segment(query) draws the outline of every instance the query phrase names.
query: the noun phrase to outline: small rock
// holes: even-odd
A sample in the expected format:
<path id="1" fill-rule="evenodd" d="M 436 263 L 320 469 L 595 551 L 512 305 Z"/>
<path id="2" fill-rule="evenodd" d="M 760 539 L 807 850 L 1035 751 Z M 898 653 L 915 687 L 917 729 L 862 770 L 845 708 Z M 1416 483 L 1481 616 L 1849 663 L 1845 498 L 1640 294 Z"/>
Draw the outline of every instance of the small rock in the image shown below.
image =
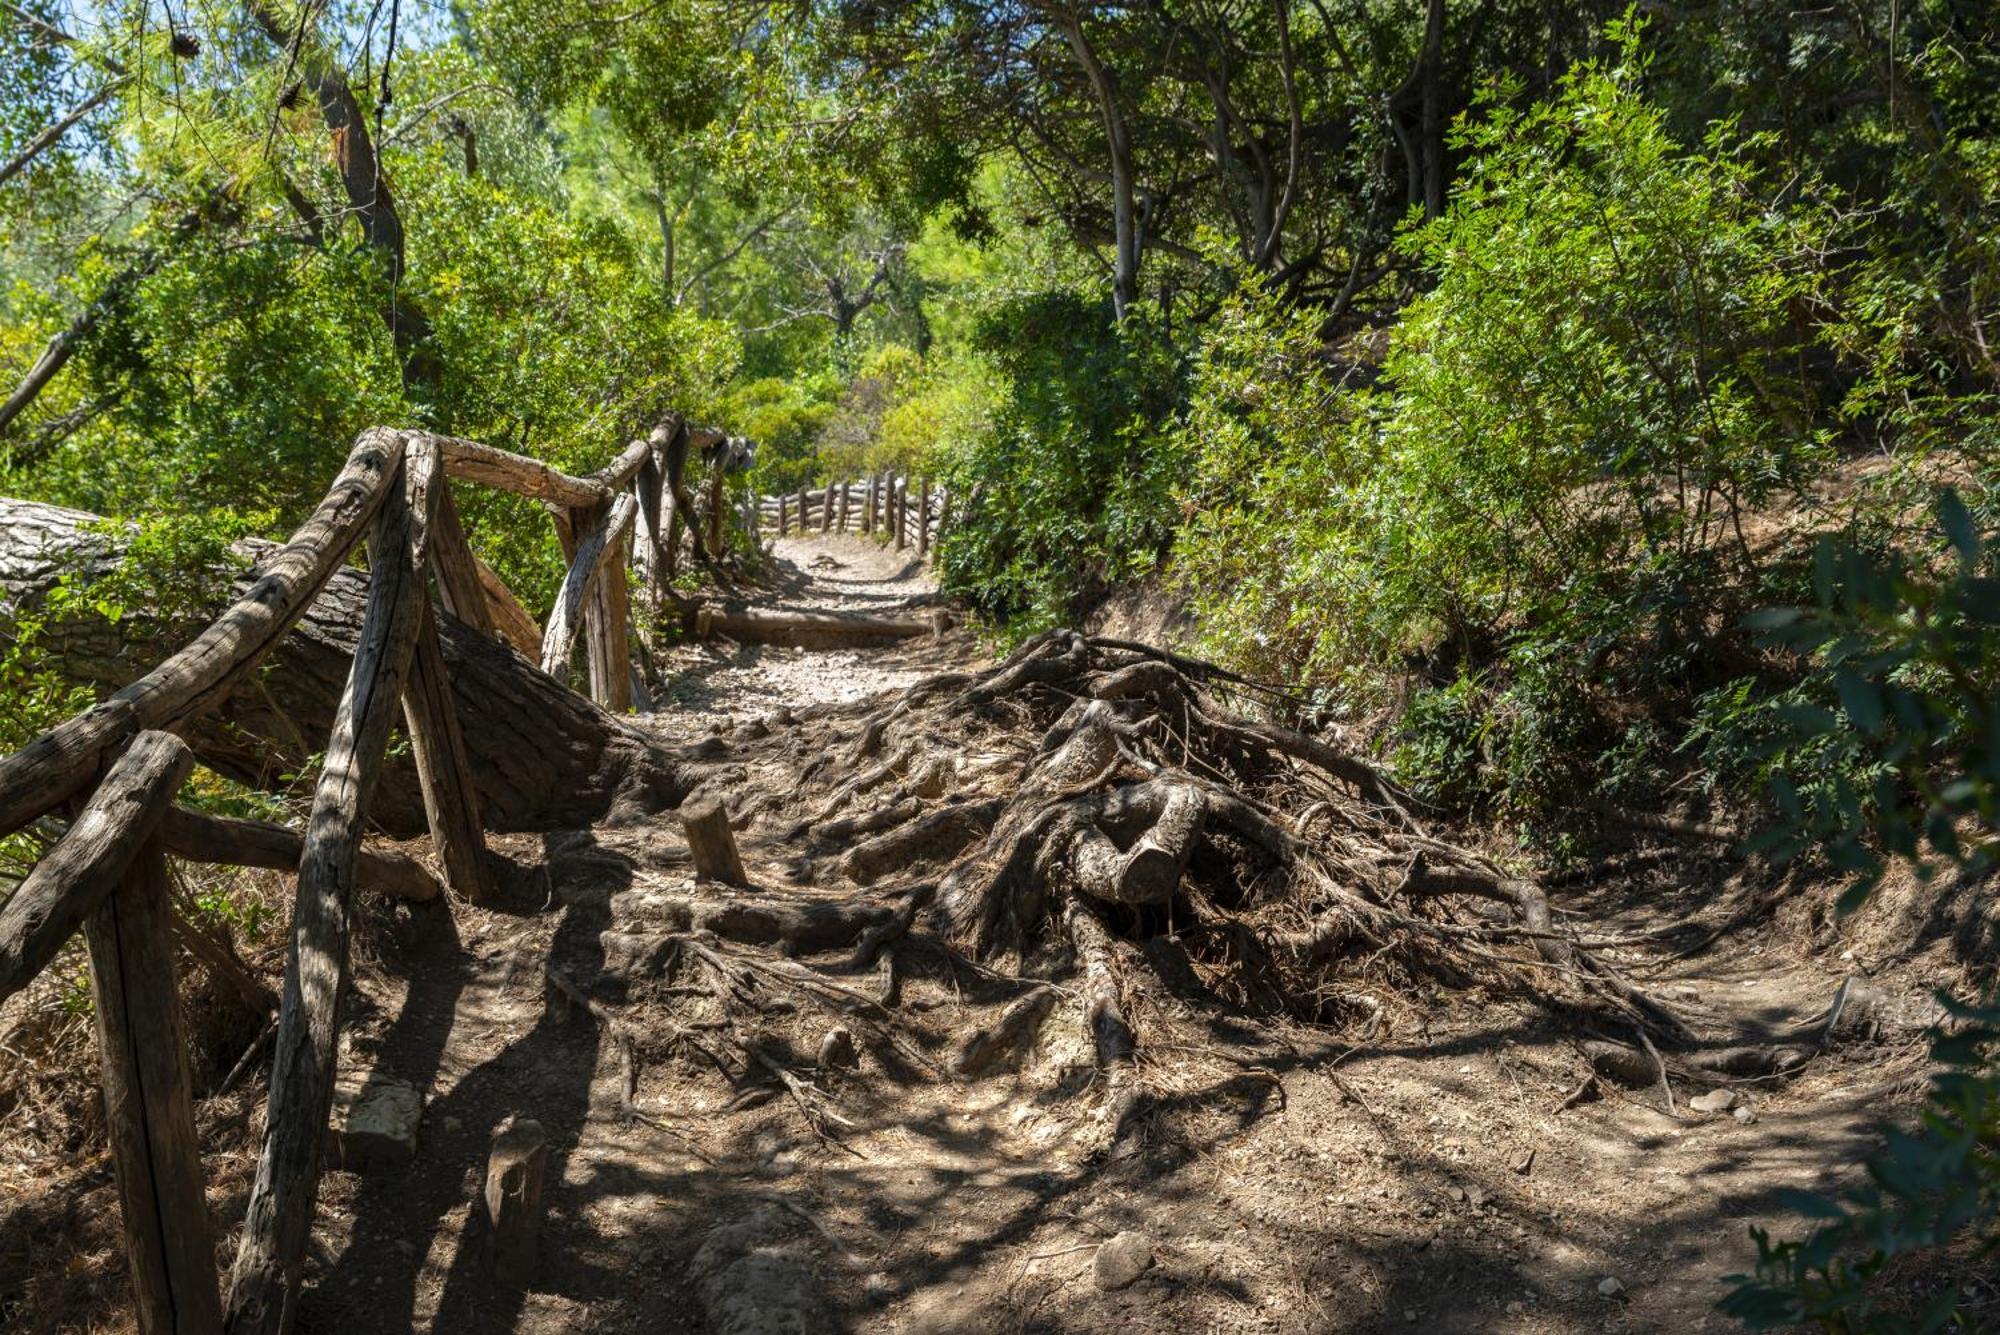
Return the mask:
<path id="1" fill-rule="evenodd" d="M 1733 1091 L 1726 1089 L 1715 1089 L 1690 1099 L 1689 1105 L 1693 1110 L 1704 1113 L 1717 1114 L 1730 1111 L 1737 1104 L 1737 1096 Z"/>
<path id="2" fill-rule="evenodd" d="M 1455 1185 L 1447 1189 L 1447 1196 L 1456 1203 L 1464 1203 L 1467 1199 L 1467 1192 L 1462 1188 Z"/>
<path id="3" fill-rule="evenodd" d="M 1732 1115 L 1737 1122 L 1744 1125 L 1754 1125 L 1758 1119 L 1757 1113 L 1748 1104 L 1740 1104 L 1733 1109 Z"/>
<path id="4" fill-rule="evenodd" d="M 1475 1186 L 1467 1191 L 1466 1198 L 1468 1203 L 1473 1210 L 1482 1210 L 1489 1197 L 1483 1188 Z"/>
<path id="5" fill-rule="evenodd" d="M 864 1294 L 871 1303 L 878 1306 L 884 1305 L 894 1297 L 895 1287 L 889 1276 L 881 1272 L 873 1272 L 864 1278 L 863 1287 Z"/>
<path id="6" fill-rule="evenodd" d="M 858 1066 L 859 1060 L 853 1035 L 847 1028 L 838 1026 L 829 1030 L 820 1044 L 818 1055 L 819 1067 L 830 1069 L 852 1069 Z"/>
<path id="7" fill-rule="evenodd" d="M 325 1148 L 329 1166 L 350 1171 L 407 1163 L 415 1154 L 423 1101 L 417 1089 L 407 1082 L 363 1069 L 342 1073 L 336 1078 Z"/>
<path id="8" fill-rule="evenodd" d="M 1504 1310 L 1507 1315 L 1514 1316 L 1522 1315 L 1525 1311 L 1524 1304 L 1518 1300 L 1512 1300 L 1506 1304 Z"/>
<path id="9" fill-rule="evenodd" d="M 1596 1287 L 1598 1294 L 1605 1299 L 1614 1299 L 1625 1293 L 1625 1287 L 1616 1276 L 1606 1276 L 1599 1281 Z"/>
<path id="10" fill-rule="evenodd" d="M 1132 1285 L 1154 1262 L 1152 1243 L 1144 1234 L 1124 1230 L 1100 1245 L 1096 1254 L 1094 1267 L 1096 1284 L 1100 1289 L 1109 1291 L 1122 1289 Z"/>
<path id="11" fill-rule="evenodd" d="M 1512 1163 L 1512 1171 L 1519 1175 L 1527 1175 L 1532 1168 L 1536 1152 L 1534 1148 L 1530 1147 Z"/>

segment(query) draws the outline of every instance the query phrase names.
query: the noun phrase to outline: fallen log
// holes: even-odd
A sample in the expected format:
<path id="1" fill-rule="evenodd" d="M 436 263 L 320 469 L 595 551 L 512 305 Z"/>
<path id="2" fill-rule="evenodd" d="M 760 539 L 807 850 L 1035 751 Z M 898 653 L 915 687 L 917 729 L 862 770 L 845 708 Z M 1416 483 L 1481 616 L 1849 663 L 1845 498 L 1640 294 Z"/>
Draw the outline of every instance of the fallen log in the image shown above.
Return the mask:
<path id="1" fill-rule="evenodd" d="M 844 613 L 769 612 L 748 608 L 703 606 L 696 615 L 707 627 L 708 633 L 740 642 L 814 648 L 862 647 L 930 634 L 936 629 L 929 619 L 879 617 Z"/>
<path id="2" fill-rule="evenodd" d="M 541 830 L 627 820 L 676 806 L 690 786 L 680 763 L 642 735 L 540 671 L 514 651 L 446 614 L 438 616 L 438 629 L 447 675 L 487 827 L 491 831 Z M 263 661 L 266 667 L 213 707 L 176 726 L 204 765 L 252 787 L 275 788 L 325 747 L 356 644 L 366 593 L 366 577 L 352 568 L 333 572 L 310 607 Z M 38 608 L 65 574 L 84 586 L 118 569 L 123 549 L 89 514 L 30 502 L 0 499 L 0 625 L 17 609 Z M 68 677 L 109 692 L 118 690 L 187 642 L 191 624 L 132 612 L 111 624 L 89 609 L 85 598 L 44 632 Z M 413 836 L 426 828 L 416 769 L 407 755 L 389 759 L 371 805 L 371 823 L 396 836 Z M 213 604 L 195 611 L 194 628 L 247 590 L 266 587 L 269 577 L 253 571 L 217 570 Z M 260 562 L 282 553 L 269 543 L 241 543 L 238 553 Z M 28 793 L 21 806 L 39 811 L 55 804 Z"/>
<path id="3" fill-rule="evenodd" d="M 77 793 L 124 740 L 142 729 L 173 729 L 210 715 L 283 636 L 345 560 L 378 509 L 404 448 L 401 434 L 380 427 L 362 433 L 318 508 L 283 547 L 265 550 L 266 567 L 255 581 L 247 582 L 227 613 L 149 659 L 159 665 L 143 676 L 122 668 L 113 698 L 64 722 L 0 763 L 0 832 L 11 832 Z M 93 539 L 87 528 L 95 516 L 13 501 L 0 516 L 0 585 L 12 603 L 19 597 L 12 584 L 22 570 L 53 583 L 64 573 L 63 556 Z M 115 661 L 128 656 L 116 635 L 110 648 Z"/>

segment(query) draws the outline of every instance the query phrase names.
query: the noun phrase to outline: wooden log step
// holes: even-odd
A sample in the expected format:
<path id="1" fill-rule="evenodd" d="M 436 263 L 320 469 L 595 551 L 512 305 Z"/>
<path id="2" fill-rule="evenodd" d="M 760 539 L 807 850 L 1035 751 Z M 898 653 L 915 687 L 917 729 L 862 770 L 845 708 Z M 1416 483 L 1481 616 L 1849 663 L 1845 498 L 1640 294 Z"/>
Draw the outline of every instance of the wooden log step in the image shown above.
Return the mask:
<path id="1" fill-rule="evenodd" d="M 702 636 L 717 635 L 740 642 L 815 648 L 866 647 L 934 633 L 938 624 L 932 619 L 878 617 L 858 614 L 809 612 L 770 612 L 747 608 L 727 608 L 704 605 L 696 623 Z"/>

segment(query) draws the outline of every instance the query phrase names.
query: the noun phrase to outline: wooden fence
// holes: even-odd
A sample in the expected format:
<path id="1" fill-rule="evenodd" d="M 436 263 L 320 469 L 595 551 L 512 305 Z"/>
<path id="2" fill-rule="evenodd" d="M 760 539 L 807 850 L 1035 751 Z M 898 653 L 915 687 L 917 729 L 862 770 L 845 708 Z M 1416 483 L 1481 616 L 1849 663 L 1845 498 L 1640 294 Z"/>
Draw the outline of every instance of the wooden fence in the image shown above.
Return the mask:
<path id="1" fill-rule="evenodd" d="M 948 493 L 924 479 L 889 472 L 784 494 L 763 495 L 746 504 L 746 521 L 754 532 L 761 525 L 773 526 L 780 537 L 798 533 L 858 532 L 864 535 L 881 534 L 899 551 L 914 547 L 917 560 L 925 560 L 944 529 L 950 509 Z"/>
<path id="2" fill-rule="evenodd" d="M 597 472 L 580 477 L 478 442 L 382 427 L 363 432 L 315 513 L 262 566 L 250 589 L 193 640 L 137 681 L 0 760 L 0 836 L 59 812 L 69 826 L 0 909 L 0 1002 L 29 984 L 80 926 L 88 949 L 111 1145 L 139 1326 L 146 1333 L 261 1335 L 284 1327 L 305 1257 L 330 1105 L 355 880 L 392 876 L 391 860 L 360 847 L 363 817 L 398 707 L 412 743 L 429 829 L 448 887 L 475 903 L 490 897 L 481 812 L 451 694 L 429 591 L 454 615 L 566 680 L 574 642 L 584 639 L 591 696 L 615 711 L 631 704 L 627 568 L 636 535 L 643 578 L 659 597 L 676 558 L 681 517 L 696 513 L 685 479 L 688 449 L 722 439 L 672 416 Z M 265 1135 L 226 1297 L 216 1275 L 177 993 L 167 853 L 201 861 L 298 867 L 297 897 L 275 1043 Z M 174 806 L 194 757 L 179 734 L 223 701 L 280 641 L 364 540 L 369 557 L 368 594 L 359 638 L 303 836 L 271 823 L 215 820 Z M 548 504 L 570 565 L 545 630 L 467 544 L 446 478 L 501 488 Z M 721 464 L 711 467 L 709 551 L 692 542 L 698 559 L 720 552 Z"/>

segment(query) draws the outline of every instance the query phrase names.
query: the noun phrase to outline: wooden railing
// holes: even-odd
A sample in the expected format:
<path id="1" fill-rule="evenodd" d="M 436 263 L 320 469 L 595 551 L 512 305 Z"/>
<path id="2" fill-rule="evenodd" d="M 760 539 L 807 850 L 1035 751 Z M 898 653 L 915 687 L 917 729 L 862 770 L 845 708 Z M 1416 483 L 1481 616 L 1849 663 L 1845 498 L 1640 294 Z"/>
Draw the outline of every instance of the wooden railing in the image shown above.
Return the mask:
<path id="1" fill-rule="evenodd" d="M 849 532 L 852 518 L 853 530 L 865 535 L 881 534 L 899 551 L 914 546 L 918 561 L 925 560 L 947 524 L 950 506 L 948 493 L 926 480 L 886 471 L 858 481 L 850 480 L 778 495 L 762 495 L 746 505 L 746 520 L 754 530 L 758 524 L 771 524 L 779 534 Z"/>
<path id="2" fill-rule="evenodd" d="M 574 641 L 584 639 L 592 697 L 614 711 L 631 703 L 627 563 L 636 532 L 644 578 L 660 596 L 676 555 L 678 521 L 695 510 L 684 481 L 687 450 L 722 438 L 673 418 L 584 478 L 475 442 L 382 427 L 362 433 L 315 513 L 265 562 L 250 588 L 195 638 L 149 673 L 0 761 L 0 836 L 56 812 L 70 816 L 67 828 L 0 909 L 0 1002 L 29 984 L 81 926 L 89 956 L 109 1128 L 139 1326 L 143 1332 L 275 1332 L 282 1327 L 302 1270 L 332 1095 L 340 995 L 346 980 L 351 905 L 357 877 L 409 889 L 411 866 L 360 846 L 364 817 L 399 706 L 412 745 L 430 832 L 447 887 L 475 903 L 491 896 L 481 815 L 428 591 L 433 581 L 447 611 L 565 678 Z M 178 999 L 166 855 L 207 861 L 298 868 L 297 896 L 276 1037 L 264 1139 L 226 1300 L 216 1280 Z M 194 758 L 179 734 L 226 699 L 293 627 L 364 539 L 370 564 L 362 627 L 302 836 L 280 825 L 209 818 L 174 806 Z M 570 566 L 545 631 L 466 543 L 446 478 L 501 487 L 549 505 Z"/>

